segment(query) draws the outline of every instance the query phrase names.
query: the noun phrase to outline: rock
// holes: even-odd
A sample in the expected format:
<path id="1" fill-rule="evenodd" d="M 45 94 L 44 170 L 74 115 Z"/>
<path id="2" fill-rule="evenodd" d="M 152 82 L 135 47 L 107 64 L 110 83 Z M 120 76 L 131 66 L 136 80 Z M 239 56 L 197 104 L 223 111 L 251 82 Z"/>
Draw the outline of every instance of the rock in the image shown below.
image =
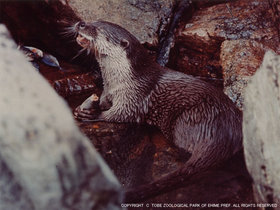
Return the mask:
<path id="1" fill-rule="evenodd" d="M 105 0 L 101 1 L 97 0 L 86 0 L 84 1 L 74 0 L 69 1 L 69 5 L 75 12 L 80 18 L 86 21 L 94 21 L 100 19 L 115 23 L 125 28 L 138 38 L 140 42 L 144 43 L 147 42 L 151 44 L 156 44 L 158 41 L 158 33 L 159 29 L 163 29 L 168 24 L 172 14 L 172 10 L 175 5 L 176 1 L 174 0 L 156 0 L 152 1 L 148 0 L 122 0 L 118 1 L 110 0 Z"/>
<path id="2" fill-rule="evenodd" d="M 226 4 L 221 4 L 199 10 L 186 25 L 185 23 L 183 30 L 179 31 L 178 36 L 179 39 L 184 39 L 185 44 L 199 51 L 213 51 L 212 46 L 219 43 L 219 41 L 224 40 L 251 39 L 270 42 L 272 48 L 276 46 L 272 44 L 277 38 L 277 31 L 271 19 L 272 17 L 272 12 L 267 1 L 259 0 L 250 0 L 246 1 L 238 0 L 236 1 L 231 1 Z M 194 45 L 193 40 L 202 43 L 198 45 Z M 201 49 L 201 45 L 202 44 L 206 46 Z"/>
<path id="3" fill-rule="evenodd" d="M 1 17 L 1 22 L 5 24 L 11 33 L 12 36 L 17 43 L 35 47 L 40 49 L 43 51 L 51 54 L 58 58 L 63 57 L 69 59 L 73 58 L 80 48 L 78 46 L 74 41 L 74 38 L 65 34 L 66 27 L 80 20 L 69 6 L 63 4 L 58 1 L 2 1 L 0 9 Z"/>
<path id="4" fill-rule="evenodd" d="M 88 21 L 94 21 L 101 19 L 116 23 L 122 26 L 128 30 L 133 34 L 143 43 L 157 44 L 161 31 L 166 29 L 172 17 L 172 11 L 177 4 L 177 0 L 156 0 L 152 1 L 146 0 L 123 0 L 119 1 L 109 0 L 86 0 L 84 1 L 76 0 L 66 1 L 35 1 L 28 2 L 17 1 L 1 3 L 0 11 L 3 16 L 3 20 L 11 31 L 16 41 L 20 41 L 47 51 L 54 55 L 58 55 L 71 56 L 71 46 L 73 49 L 73 44 L 65 42 L 60 33 L 65 29 L 65 26 L 72 24 L 81 19 Z M 25 25 L 26 21 L 30 23 L 30 27 Z M 51 48 L 48 44 L 51 42 L 54 44 Z M 33 39 L 35 33 L 38 40 Z M 53 53 L 53 46 L 57 48 Z M 63 49 L 62 44 L 66 46 Z M 39 14 L 45 14 L 44 16 Z"/>
<path id="5" fill-rule="evenodd" d="M 59 59 L 61 58 L 69 60 L 76 56 L 81 48 L 74 41 L 74 34 L 69 34 L 69 29 L 73 24 L 82 19 L 86 21 L 94 21 L 101 19 L 116 23 L 124 27 L 137 37 L 146 47 L 150 48 L 153 53 L 160 48 L 169 50 L 171 44 L 163 42 L 166 40 L 173 42 L 170 37 L 165 39 L 166 36 L 170 36 L 169 32 L 173 33 L 174 28 L 178 25 L 172 20 L 179 19 L 177 13 L 181 7 L 181 3 L 176 0 L 157 0 L 153 1 L 145 0 L 123 0 L 119 1 L 109 0 L 101 1 L 93 0 L 82 1 L 78 0 L 64 1 L 66 0 L 54 1 L 49 1 L 7 1 L 1 2 L 0 13 L 2 22 L 7 25 L 17 43 L 35 47 L 53 55 Z M 85 53 L 83 53 L 74 60 L 90 70 L 97 69 L 97 63 L 85 58 Z M 169 52 L 161 52 L 162 55 L 166 55 L 166 61 L 168 61 Z M 188 0 L 184 0 L 186 5 Z"/>
<path id="6" fill-rule="evenodd" d="M 273 16 L 273 12 L 267 1 L 259 0 L 250 0 L 246 1 L 239 0 L 202 8 L 194 14 L 190 21 L 184 23 L 178 31 L 175 45 L 170 59 L 169 66 L 177 70 L 190 74 L 198 76 L 224 79 L 224 91 L 237 105 L 241 110 L 243 101 L 243 88 L 246 87 L 247 81 L 254 73 L 262 61 L 264 52 L 269 49 L 274 51 L 280 53 L 280 45 L 278 37 L 278 33 L 274 23 L 271 20 Z"/>
<path id="7" fill-rule="evenodd" d="M 222 43 L 221 49 L 220 62 L 223 69 L 224 87 L 224 91 L 229 97 L 238 107 L 240 109 L 242 109 L 244 98 L 244 89 L 247 85 L 248 81 L 251 77 L 256 71 L 261 64 L 265 51 L 269 49 L 269 48 L 258 42 L 253 40 L 243 40 L 227 40 Z"/>
<path id="8" fill-rule="evenodd" d="M 73 76 L 69 76 L 66 78 L 62 78 L 64 79 L 57 80 L 52 84 L 53 88 L 57 91 L 57 93 L 65 98 L 69 97 L 69 96 L 85 94 L 86 93 L 90 93 L 94 91 L 98 91 L 98 89 L 95 84 L 98 83 L 97 78 L 97 77 L 90 74 L 80 74 L 82 75 Z"/>
<path id="9" fill-rule="evenodd" d="M 269 5 L 271 8 L 273 15 L 273 21 L 275 26 L 278 33 L 278 38 L 280 42 L 280 2 L 277 0 L 268 0 L 269 4 Z"/>
<path id="10" fill-rule="evenodd" d="M 257 203 L 280 203 L 280 159 L 279 155 L 280 151 L 280 146 L 279 142 L 280 136 L 280 90 L 279 86 L 280 82 L 280 57 L 271 52 L 267 52 L 265 55 L 264 60 L 260 68 L 252 78 L 247 87 L 245 93 L 243 130 L 244 134 L 244 148 L 247 167 L 254 181 L 254 190 Z"/>
<path id="11" fill-rule="evenodd" d="M 78 209 L 120 209 L 120 204 L 122 200 L 122 195 L 119 183 L 102 159 L 87 139 L 83 136 L 75 125 L 71 113 L 64 102 L 49 85 L 16 48 L 15 43 L 11 40 L 5 25 L 0 25 L 0 105 L 1 109 L 0 116 L 0 209 L 30 210 L 34 209 L 47 210 Z"/>
<path id="12" fill-rule="evenodd" d="M 252 190 L 251 183 L 244 161 L 242 154 L 238 154 L 223 164 L 221 166 L 211 170 L 197 174 L 197 176 L 193 178 L 187 183 L 180 182 L 180 188 L 179 188 L 167 193 L 164 193 L 149 200 L 148 202 L 155 203 L 165 203 L 169 200 L 169 204 L 179 204 L 183 203 L 188 204 L 218 204 L 227 203 L 231 205 L 231 208 L 216 208 L 219 209 L 234 209 L 232 204 L 241 203 L 254 203 L 253 195 Z M 190 207 L 185 209 L 211 209 L 210 207 L 206 208 L 191 208 Z M 169 209 L 175 209 L 174 207 Z"/>
<path id="13" fill-rule="evenodd" d="M 124 123 L 120 124 L 108 123 L 103 122 L 97 123 L 85 123 L 83 122 L 79 124 L 81 129 L 92 141 L 98 151 L 103 157 L 114 172 L 124 187 L 132 187 L 147 183 L 153 178 L 151 170 L 152 170 L 153 158 L 155 151 L 155 146 L 150 141 L 150 135 L 149 130 L 144 126 L 133 124 Z M 165 164 L 167 166 L 175 163 L 174 161 Z"/>

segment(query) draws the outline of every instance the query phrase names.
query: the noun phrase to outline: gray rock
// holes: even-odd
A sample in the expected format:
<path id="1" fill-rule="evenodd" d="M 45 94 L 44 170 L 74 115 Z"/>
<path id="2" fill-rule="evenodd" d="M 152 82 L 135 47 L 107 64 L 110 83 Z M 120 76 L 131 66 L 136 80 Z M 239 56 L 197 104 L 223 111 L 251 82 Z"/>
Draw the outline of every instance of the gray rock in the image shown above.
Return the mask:
<path id="1" fill-rule="evenodd" d="M 121 0 L 117 1 L 113 0 L 86 0 L 82 1 L 78 0 L 69 1 L 69 5 L 82 20 L 89 21 L 94 21 L 100 19 L 112 22 L 122 26 L 128 30 L 139 39 L 142 43 L 146 42 L 151 43 L 158 43 L 157 31 L 168 24 L 170 18 L 172 13 L 172 10 L 175 4 L 176 0 L 152 0 L 154 1 L 146 0 Z"/>
<path id="2" fill-rule="evenodd" d="M 267 40 L 270 44 L 278 40 L 277 31 L 272 21 L 272 15 L 267 1 L 259 0 L 248 0 L 246 1 L 240 0 L 229 1 L 225 4 L 219 4 L 204 8 L 195 13 L 185 26 L 185 28 L 179 34 L 179 38 L 190 39 L 189 43 L 191 47 L 192 36 L 196 39 L 196 41 L 210 47 L 218 41 L 225 40 L 250 39 L 262 41 Z M 240 14 L 242 10 L 242 16 Z"/>
<path id="3" fill-rule="evenodd" d="M 265 55 L 262 65 L 249 83 L 245 93 L 244 114 L 243 131 L 244 129 L 244 147 L 247 167 L 254 181 L 254 190 L 256 201 L 259 203 L 280 203 L 280 120 L 280 57 L 269 51 Z"/>
<path id="4" fill-rule="evenodd" d="M 224 91 L 227 96 L 237 105 L 239 109 L 242 109 L 244 100 L 244 89 L 247 85 L 248 80 L 253 76 L 261 64 L 265 51 L 271 48 L 266 46 L 259 42 L 252 40 L 248 40 L 240 39 L 238 40 L 227 40 L 222 43 L 221 47 L 220 58 L 220 62 L 223 69 L 224 87 Z"/>
<path id="5" fill-rule="evenodd" d="M 65 102 L 60 98 L 50 86 L 17 49 L 15 44 L 10 38 L 8 31 L 4 25 L 0 25 L 0 132 L 0 209 L 27 210 L 36 209 L 40 210 L 87 209 L 120 209 L 120 203 L 122 199 L 122 195 L 118 181 L 87 139 L 80 132 L 76 126 L 71 113 Z"/>

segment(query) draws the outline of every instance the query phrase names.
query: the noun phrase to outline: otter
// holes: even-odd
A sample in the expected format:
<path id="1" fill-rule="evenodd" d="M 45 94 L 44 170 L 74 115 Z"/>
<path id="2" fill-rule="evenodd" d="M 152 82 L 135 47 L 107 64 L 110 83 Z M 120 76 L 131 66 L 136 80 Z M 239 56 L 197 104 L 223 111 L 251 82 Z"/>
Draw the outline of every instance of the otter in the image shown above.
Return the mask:
<path id="1" fill-rule="evenodd" d="M 183 167 L 174 172 L 147 185 L 127 190 L 127 201 L 140 200 L 170 188 L 170 185 L 175 185 L 198 173 L 222 162 L 232 156 L 242 148 L 242 115 L 231 100 L 220 90 L 208 83 L 192 76 L 163 67 L 156 63 L 151 57 L 148 52 L 132 34 L 118 25 L 104 21 L 99 21 L 88 23 L 81 21 L 72 26 L 77 35 L 76 40 L 84 49 L 94 54 L 100 66 L 104 89 L 100 98 L 101 115 L 96 116 L 87 108 L 80 109 L 79 116 L 85 120 L 125 123 L 145 123 L 158 127 L 169 141 L 176 146 L 192 155 Z M 91 101 L 90 97 L 81 107 L 90 107 Z"/>

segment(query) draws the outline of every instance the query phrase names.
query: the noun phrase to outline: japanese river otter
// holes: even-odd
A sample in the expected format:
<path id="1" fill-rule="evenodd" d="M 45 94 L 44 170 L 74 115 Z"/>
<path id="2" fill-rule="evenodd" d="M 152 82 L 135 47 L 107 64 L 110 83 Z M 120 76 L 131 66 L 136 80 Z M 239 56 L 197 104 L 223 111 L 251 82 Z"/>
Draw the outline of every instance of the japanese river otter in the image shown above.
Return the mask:
<path id="1" fill-rule="evenodd" d="M 220 90 L 205 82 L 194 77 L 161 66 L 155 62 L 136 38 L 125 29 L 115 24 L 103 21 L 99 21 L 90 23 L 81 22 L 74 24 L 73 29 L 77 35 L 76 41 L 86 50 L 94 54 L 100 66 L 104 85 L 104 89 L 100 99 L 100 106 L 103 111 L 99 116 L 95 116 L 87 109 L 92 100 L 88 99 L 82 106 L 79 114 L 81 118 L 97 121 L 146 123 L 158 127 L 169 141 L 192 155 L 182 168 L 150 184 L 133 189 L 127 190 L 127 201 L 140 200 L 168 188 L 172 185 L 223 161 L 230 157 L 242 148 L 242 115 L 230 99 Z"/>

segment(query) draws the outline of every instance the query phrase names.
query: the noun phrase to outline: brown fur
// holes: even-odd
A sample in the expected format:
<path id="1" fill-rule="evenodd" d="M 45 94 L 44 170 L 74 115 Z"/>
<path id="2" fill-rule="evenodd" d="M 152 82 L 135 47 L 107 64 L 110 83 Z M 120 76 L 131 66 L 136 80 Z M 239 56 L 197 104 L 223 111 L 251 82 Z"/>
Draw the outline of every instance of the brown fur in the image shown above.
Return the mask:
<path id="1" fill-rule="evenodd" d="M 96 121 L 102 120 L 112 122 L 130 122 L 147 123 L 158 127 L 169 141 L 192 155 L 184 167 L 159 180 L 138 188 L 128 190 L 127 201 L 133 201 L 140 200 L 168 189 L 180 181 L 187 179 L 199 172 L 219 163 L 225 160 L 241 149 L 242 145 L 242 115 L 229 98 L 220 90 L 205 82 L 188 75 L 162 67 L 152 60 L 145 49 L 134 36 L 124 29 L 117 25 L 102 21 L 84 24 L 82 28 L 76 25 L 76 31 L 90 39 L 92 44 L 87 47 L 94 53 L 101 67 L 102 76 L 104 80 L 104 92 L 101 97 L 101 104 L 111 103 L 107 110 L 102 112 Z"/>

